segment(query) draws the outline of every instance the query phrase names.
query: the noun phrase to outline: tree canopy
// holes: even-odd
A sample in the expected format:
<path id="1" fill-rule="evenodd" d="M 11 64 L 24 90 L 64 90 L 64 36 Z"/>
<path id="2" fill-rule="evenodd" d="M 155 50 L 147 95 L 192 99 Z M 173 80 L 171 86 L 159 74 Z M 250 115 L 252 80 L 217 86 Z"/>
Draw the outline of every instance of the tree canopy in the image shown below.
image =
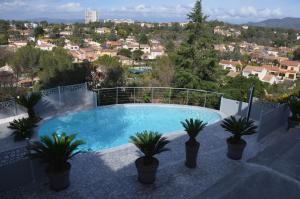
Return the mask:
<path id="1" fill-rule="evenodd" d="M 217 65 L 217 57 L 214 48 L 212 38 L 212 32 L 206 21 L 205 21 L 207 17 L 203 15 L 202 10 L 201 1 L 199 0 L 195 2 L 195 6 L 190 14 L 187 15 L 190 21 L 187 27 L 188 35 L 187 39 L 181 46 L 177 53 L 175 83 L 178 85 L 182 85 L 182 82 L 187 82 L 192 81 L 185 86 L 196 88 L 200 86 L 200 81 L 210 81 L 214 80 L 214 75 Z M 198 80 L 198 84 L 196 83 Z"/>

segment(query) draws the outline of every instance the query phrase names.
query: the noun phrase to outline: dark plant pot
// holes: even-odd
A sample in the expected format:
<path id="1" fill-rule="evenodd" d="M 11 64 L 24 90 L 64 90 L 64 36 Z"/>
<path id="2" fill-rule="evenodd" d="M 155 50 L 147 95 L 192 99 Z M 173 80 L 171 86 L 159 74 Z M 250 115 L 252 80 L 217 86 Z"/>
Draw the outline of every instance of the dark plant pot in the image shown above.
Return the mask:
<path id="1" fill-rule="evenodd" d="M 137 169 L 138 175 L 138 179 L 141 183 L 146 184 L 150 184 L 154 183 L 156 176 L 157 169 L 159 165 L 159 161 L 155 158 L 153 158 L 153 160 L 152 164 L 148 165 L 144 165 L 144 159 L 143 157 L 136 159 L 135 164 Z"/>
<path id="2" fill-rule="evenodd" d="M 48 176 L 50 185 L 50 188 L 55 191 L 60 191 L 66 189 L 70 184 L 69 176 L 70 176 L 71 165 L 68 162 L 68 168 L 65 170 L 61 172 L 55 172 L 47 171 Z"/>
<path id="3" fill-rule="evenodd" d="M 300 122 L 299 119 L 296 119 L 296 120 L 292 118 L 289 118 L 288 121 L 288 129 L 294 128 L 299 125 Z"/>
<path id="4" fill-rule="evenodd" d="M 185 165 L 189 168 L 195 168 L 197 165 L 197 158 L 200 145 L 198 142 L 192 142 L 194 143 L 187 142 L 185 143 L 186 151 L 186 158 Z"/>
<path id="5" fill-rule="evenodd" d="M 245 141 L 241 139 L 240 142 L 236 143 L 236 142 L 233 143 L 229 137 L 227 140 L 228 148 L 228 152 L 227 154 L 228 158 L 235 160 L 240 160 L 242 158 L 243 152 L 247 144 L 246 141 Z"/>

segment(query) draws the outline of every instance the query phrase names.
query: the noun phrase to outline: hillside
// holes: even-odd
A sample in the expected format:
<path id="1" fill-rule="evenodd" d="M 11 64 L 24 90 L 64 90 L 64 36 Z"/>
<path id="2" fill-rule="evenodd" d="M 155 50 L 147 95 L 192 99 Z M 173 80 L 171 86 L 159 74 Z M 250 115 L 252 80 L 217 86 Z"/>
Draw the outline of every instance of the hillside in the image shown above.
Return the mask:
<path id="1" fill-rule="evenodd" d="M 300 18 L 296 18 L 286 17 L 288 18 L 278 19 L 270 19 L 263 21 L 254 23 L 252 22 L 247 24 L 252 26 L 267 27 L 281 28 L 292 29 L 296 29 L 300 30 Z"/>

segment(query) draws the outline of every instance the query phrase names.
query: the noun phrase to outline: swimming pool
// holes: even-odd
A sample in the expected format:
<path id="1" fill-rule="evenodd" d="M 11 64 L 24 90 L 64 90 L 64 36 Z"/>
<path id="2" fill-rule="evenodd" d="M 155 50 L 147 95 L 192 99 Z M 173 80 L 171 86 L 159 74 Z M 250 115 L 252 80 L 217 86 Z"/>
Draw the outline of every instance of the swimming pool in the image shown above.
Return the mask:
<path id="1" fill-rule="evenodd" d="M 137 132 L 147 130 L 156 131 L 165 134 L 184 130 L 180 122 L 188 118 L 196 118 L 202 120 L 208 124 L 212 124 L 222 119 L 220 114 L 212 110 L 203 108 L 190 106 L 172 105 L 134 104 L 128 104 L 126 105 L 116 105 L 104 107 L 99 107 L 94 109 L 72 113 L 62 116 L 52 118 L 42 123 L 38 131 L 39 135 L 50 135 L 56 131 L 60 133 L 64 132 L 68 134 L 77 133 L 77 138 L 82 139 L 87 143 L 80 149 L 85 150 L 98 151 L 104 149 L 110 148 L 128 143 L 129 137 Z"/>

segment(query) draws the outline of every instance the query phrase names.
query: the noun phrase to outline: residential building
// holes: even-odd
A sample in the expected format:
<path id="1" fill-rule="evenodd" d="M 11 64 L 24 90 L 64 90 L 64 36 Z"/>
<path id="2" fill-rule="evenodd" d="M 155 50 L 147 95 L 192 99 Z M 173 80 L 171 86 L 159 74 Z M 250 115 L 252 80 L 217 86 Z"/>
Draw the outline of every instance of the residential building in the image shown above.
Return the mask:
<path id="1" fill-rule="evenodd" d="M 56 45 L 40 40 L 38 40 L 36 46 L 36 47 L 41 49 L 42 50 L 48 51 L 52 51 L 53 48 L 57 46 Z"/>
<path id="2" fill-rule="evenodd" d="M 111 29 L 104 27 L 100 27 L 102 28 L 97 28 L 96 27 L 95 32 L 101 35 L 106 34 L 107 34 L 111 33 Z"/>
<path id="3" fill-rule="evenodd" d="M 15 49 L 20 48 L 27 45 L 28 41 L 15 41 L 11 43 L 10 42 L 9 47 L 10 47 Z"/>
<path id="4" fill-rule="evenodd" d="M 123 24 L 121 23 L 129 24 L 133 24 L 136 22 L 134 20 L 130 19 L 108 19 L 104 20 L 105 24 L 107 22 L 111 22 L 117 24 Z"/>
<path id="5" fill-rule="evenodd" d="M 148 55 L 147 56 L 147 57 L 149 60 L 158 59 L 156 58 L 160 57 L 164 55 L 164 50 L 162 49 L 156 48 L 158 49 L 151 49 L 151 53 Z"/>
<path id="6" fill-rule="evenodd" d="M 259 79 L 263 82 L 268 83 L 272 85 L 276 83 L 277 83 L 277 79 L 276 79 L 275 75 L 266 74 L 262 79 Z"/>
<path id="7" fill-rule="evenodd" d="M 106 46 L 114 48 L 121 49 L 122 47 L 122 42 L 120 41 L 107 41 L 106 44 Z"/>
<path id="8" fill-rule="evenodd" d="M 73 51 L 73 50 L 76 51 L 80 49 L 81 48 L 77 45 L 73 45 L 69 43 L 65 45 L 64 48 L 65 49 L 67 49 Z"/>
<path id="9" fill-rule="evenodd" d="M 128 49 L 132 52 L 140 49 L 139 46 L 139 44 L 137 43 L 130 43 L 122 46 L 124 47 L 122 48 Z"/>
<path id="10" fill-rule="evenodd" d="M 238 72 L 240 69 L 242 65 L 241 61 L 224 60 L 221 60 L 219 64 L 220 65 L 221 65 L 224 70 L 229 70 L 234 72 Z"/>
<path id="11" fill-rule="evenodd" d="M 73 32 L 71 31 L 62 31 L 61 30 L 60 35 L 66 37 L 64 36 L 69 36 L 73 34 Z"/>
<path id="12" fill-rule="evenodd" d="M 77 51 L 72 50 L 71 52 L 70 50 L 70 53 L 73 58 L 75 63 L 84 61 L 85 59 L 86 61 L 86 56 L 84 52 L 81 50 L 75 50 Z"/>
<path id="13" fill-rule="evenodd" d="M 149 28 L 153 28 L 156 26 L 152 23 L 141 23 L 140 26 L 143 27 Z"/>
<path id="14" fill-rule="evenodd" d="M 300 62 L 296 61 L 293 61 L 285 60 L 280 62 L 281 68 L 287 70 L 291 71 L 300 72 Z"/>
<path id="15" fill-rule="evenodd" d="M 134 61 L 129 58 L 125 56 L 117 55 L 119 56 L 117 56 L 122 64 L 122 65 L 126 65 L 127 66 L 132 65 L 133 62 Z"/>
<path id="16" fill-rule="evenodd" d="M 141 51 L 143 51 L 145 54 L 150 53 L 151 53 L 151 47 L 149 45 L 145 44 L 140 44 L 140 47 L 139 47 Z"/>
<path id="17" fill-rule="evenodd" d="M 38 27 L 38 24 L 36 23 L 30 22 L 32 23 L 24 23 L 24 27 L 26 27 L 28 29 L 33 29 Z"/>
<path id="18" fill-rule="evenodd" d="M 257 76 L 259 80 L 263 81 L 261 82 L 266 82 L 271 84 L 278 83 L 285 81 L 295 81 L 297 78 L 297 72 L 294 70 L 290 70 L 282 68 L 278 66 L 266 65 L 264 65 L 259 67 L 253 66 L 248 66 L 243 70 L 242 75 L 246 77 L 255 76 Z"/>
<path id="19" fill-rule="evenodd" d="M 89 47 L 87 48 L 81 48 L 80 50 L 84 53 L 85 57 L 86 60 L 91 61 L 95 61 L 98 57 L 98 56 L 94 49 Z"/>
<path id="20" fill-rule="evenodd" d="M 96 22 L 98 21 L 98 15 L 96 10 L 89 10 L 88 8 L 85 12 L 85 24 Z"/>
<path id="21" fill-rule="evenodd" d="M 113 57 L 117 56 L 117 50 L 115 49 L 102 49 L 102 50 L 97 52 L 98 56 L 102 56 L 107 55 L 111 57 Z"/>
<path id="22" fill-rule="evenodd" d="M 12 85 L 13 84 L 16 82 L 16 78 L 15 77 L 14 72 L 11 66 L 7 65 L 6 65 L 2 67 L 0 67 L 0 87 L 8 85 Z"/>
<path id="23" fill-rule="evenodd" d="M 249 77 L 254 76 L 258 77 L 259 80 L 263 79 L 266 74 L 267 76 L 267 72 L 269 72 L 263 67 L 251 66 L 247 66 L 243 69 L 242 74 L 243 76 L 248 78 Z"/>

